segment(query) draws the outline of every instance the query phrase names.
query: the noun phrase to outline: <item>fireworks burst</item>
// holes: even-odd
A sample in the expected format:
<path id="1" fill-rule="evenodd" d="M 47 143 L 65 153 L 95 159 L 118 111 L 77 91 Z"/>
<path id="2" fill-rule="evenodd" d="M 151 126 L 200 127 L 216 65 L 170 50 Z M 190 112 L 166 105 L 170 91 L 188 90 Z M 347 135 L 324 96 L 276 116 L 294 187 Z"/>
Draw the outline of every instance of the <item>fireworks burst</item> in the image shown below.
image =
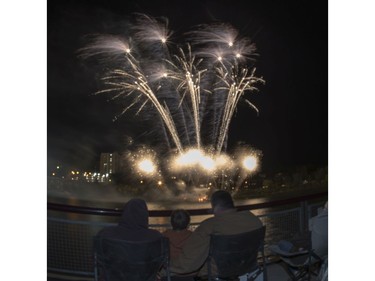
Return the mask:
<path id="1" fill-rule="evenodd" d="M 142 114 L 143 120 L 153 120 L 155 127 L 154 134 L 166 144 L 164 154 L 176 150 L 176 155 L 166 170 L 176 172 L 180 166 L 190 171 L 199 169 L 199 174 L 223 175 L 225 170 L 235 166 L 232 158 L 224 154 L 227 144 L 229 126 L 238 103 L 242 100 L 258 112 L 256 106 L 249 100 L 244 98 L 245 93 L 257 92 L 257 85 L 265 80 L 255 75 L 255 68 L 248 69 L 247 61 L 254 61 L 256 47 L 249 38 L 242 38 L 234 27 L 228 24 L 201 25 L 186 34 L 180 44 L 174 44 L 170 41 L 172 33 L 168 28 L 168 20 L 164 18 L 157 19 L 143 14 L 138 14 L 135 22 L 126 38 L 112 35 L 98 35 L 85 47 L 78 51 L 83 58 L 97 57 L 108 62 L 111 70 L 102 77 L 105 87 L 96 94 L 110 93 L 111 99 L 121 99 L 124 103 L 123 109 L 115 118 L 120 117 L 133 107 L 137 107 L 136 114 Z M 137 162 L 138 172 L 145 174 L 157 171 L 158 164 L 151 158 L 142 157 L 141 163 Z M 195 177 L 190 172 L 190 180 Z M 252 172 L 255 168 L 247 170 Z"/>

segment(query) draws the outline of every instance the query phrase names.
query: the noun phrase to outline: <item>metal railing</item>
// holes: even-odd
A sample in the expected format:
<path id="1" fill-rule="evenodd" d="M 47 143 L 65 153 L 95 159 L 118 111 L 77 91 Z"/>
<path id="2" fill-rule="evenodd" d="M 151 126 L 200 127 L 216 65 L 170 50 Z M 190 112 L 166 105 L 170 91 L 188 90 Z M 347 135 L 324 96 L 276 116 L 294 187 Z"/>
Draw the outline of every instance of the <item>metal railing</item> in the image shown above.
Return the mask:
<path id="1" fill-rule="evenodd" d="M 49 273 L 63 274 L 69 276 L 76 276 L 85 277 L 92 279 L 94 274 L 93 269 L 92 247 L 95 234 L 104 227 L 117 224 L 116 220 L 121 214 L 121 209 L 109 209 L 67 205 L 48 202 L 47 247 L 47 269 Z M 237 206 L 237 210 L 251 210 L 259 217 L 266 226 L 266 237 L 265 241 L 266 245 L 273 243 L 282 239 L 290 239 L 299 233 L 304 232 L 307 228 L 309 218 L 317 214 L 318 208 L 323 206 L 327 200 L 328 192 L 323 192 L 310 195 L 301 196 L 278 200 L 271 200 L 267 202 L 249 205 Z M 150 218 L 168 218 L 173 210 L 150 210 L 149 213 Z M 195 216 L 210 215 L 210 209 L 193 209 L 188 211 L 191 216 Z M 169 223 L 151 223 L 149 227 L 162 231 L 170 227 Z M 191 224 L 192 230 L 198 226 L 200 222 Z M 77 214 L 81 214 L 77 217 L 85 217 L 85 219 L 76 219 Z"/>

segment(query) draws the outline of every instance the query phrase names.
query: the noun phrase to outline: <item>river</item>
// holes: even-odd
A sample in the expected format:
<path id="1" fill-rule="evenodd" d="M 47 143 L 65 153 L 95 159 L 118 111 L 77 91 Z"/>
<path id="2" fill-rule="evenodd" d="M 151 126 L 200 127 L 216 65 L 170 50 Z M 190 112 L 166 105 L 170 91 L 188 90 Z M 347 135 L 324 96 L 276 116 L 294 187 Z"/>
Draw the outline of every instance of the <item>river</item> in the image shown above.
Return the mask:
<path id="1" fill-rule="evenodd" d="M 77 206 L 100 208 L 117 209 L 121 210 L 124 204 L 132 197 L 128 196 L 123 192 L 119 192 L 115 186 L 110 185 L 73 183 L 64 181 L 58 182 L 54 180 L 53 185 L 48 184 L 48 202 Z M 200 189 L 191 190 L 188 192 L 176 195 L 167 190 L 160 190 L 156 189 L 150 191 L 142 197 L 146 200 L 149 210 L 163 210 L 184 209 L 188 210 L 201 209 L 207 209 L 211 207 L 208 200 L 200 201 L 199 199 L 205 196 L 206 190 Z M 105 222 L 116 222 L 119 218 L 113 217 L 86 215 L 71 213 L 65 213 L 51 212 L 50 214 L 57 217 L 73 220 L 79 220 Z M 260 198 L 235 200 L 235 206 L 250 205 L 261 203 L 269 202 L 272 198 Z M 274 208 L 268 208 L 253 210 L 254 214 L 260 216 L 283 209 L 293 207 L 293 205 Z M 150 224 L 169 224 L 169 218 L 167 217 L 150 217 Z M 198 223 L 212 214 L 192 216 L 191 223 Z M 298 195 L 296 192 L 278 196 L 289 197 L 293 195 Z"/>

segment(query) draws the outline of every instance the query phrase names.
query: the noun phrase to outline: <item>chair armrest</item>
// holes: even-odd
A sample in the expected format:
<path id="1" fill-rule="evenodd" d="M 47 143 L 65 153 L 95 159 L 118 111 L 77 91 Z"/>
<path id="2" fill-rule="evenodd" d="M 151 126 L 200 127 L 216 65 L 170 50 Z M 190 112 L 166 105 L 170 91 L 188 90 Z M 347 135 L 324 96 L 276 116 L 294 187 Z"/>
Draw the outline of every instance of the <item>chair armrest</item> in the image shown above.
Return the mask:
<path id="1" fill-rule="evenodd" d="M 279 246 L 275 245 L 270 245 L 268 248 L 270 251 L 278 255 L 286 257 L 293 257 L 306 254 L 308 253 L 308 250 L 303 249 L 299 251 L 289 252 L 284 251 L 279 248 Z"/>

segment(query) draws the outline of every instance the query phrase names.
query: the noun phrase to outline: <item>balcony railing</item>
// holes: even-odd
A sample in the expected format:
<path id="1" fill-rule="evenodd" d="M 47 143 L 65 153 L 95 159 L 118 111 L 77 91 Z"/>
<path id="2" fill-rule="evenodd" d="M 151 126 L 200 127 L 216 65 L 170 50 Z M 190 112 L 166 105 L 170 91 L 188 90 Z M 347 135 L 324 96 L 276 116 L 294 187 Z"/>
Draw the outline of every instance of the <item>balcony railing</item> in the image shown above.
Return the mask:
<path id="1" fill-rule="evenodd" d="M 49 273 L 63 274 L 69 276 L 78 276 L 89 279 L 93 279 L 93 250 L 92 248 L 94 235 L 104 227 L 117 224 L 117 219 L 121 214 L 121 209 L 109 209 L 67 205 L 48 202 L 47 247 L 47 268 Z M 292 197 L 286 199 L 270 200 L 266 202 L 249 205 L 237 206 L 237 210 L 250 210 L 256 214 L 267 227 L 266 234 L 266 246 L 281 239 L 289 239 L 306 230 L 309 218 L 317 214 L 318 208 L 323 206 L 328 197 L 328 192 L 321 192 L 309 195 Z M 162 223 L 150 223 L 150 227 L 162 231 L 170 227 L 169 218 L 172 210 L 149 210 L 150 221 L 162 221 Z M 188 211 L 192 217 L 197 216 L 210 216 L 210 209 L 189 209 Z M 192 230 L 199 225 L 199 221 L 191 225 Z"/>

